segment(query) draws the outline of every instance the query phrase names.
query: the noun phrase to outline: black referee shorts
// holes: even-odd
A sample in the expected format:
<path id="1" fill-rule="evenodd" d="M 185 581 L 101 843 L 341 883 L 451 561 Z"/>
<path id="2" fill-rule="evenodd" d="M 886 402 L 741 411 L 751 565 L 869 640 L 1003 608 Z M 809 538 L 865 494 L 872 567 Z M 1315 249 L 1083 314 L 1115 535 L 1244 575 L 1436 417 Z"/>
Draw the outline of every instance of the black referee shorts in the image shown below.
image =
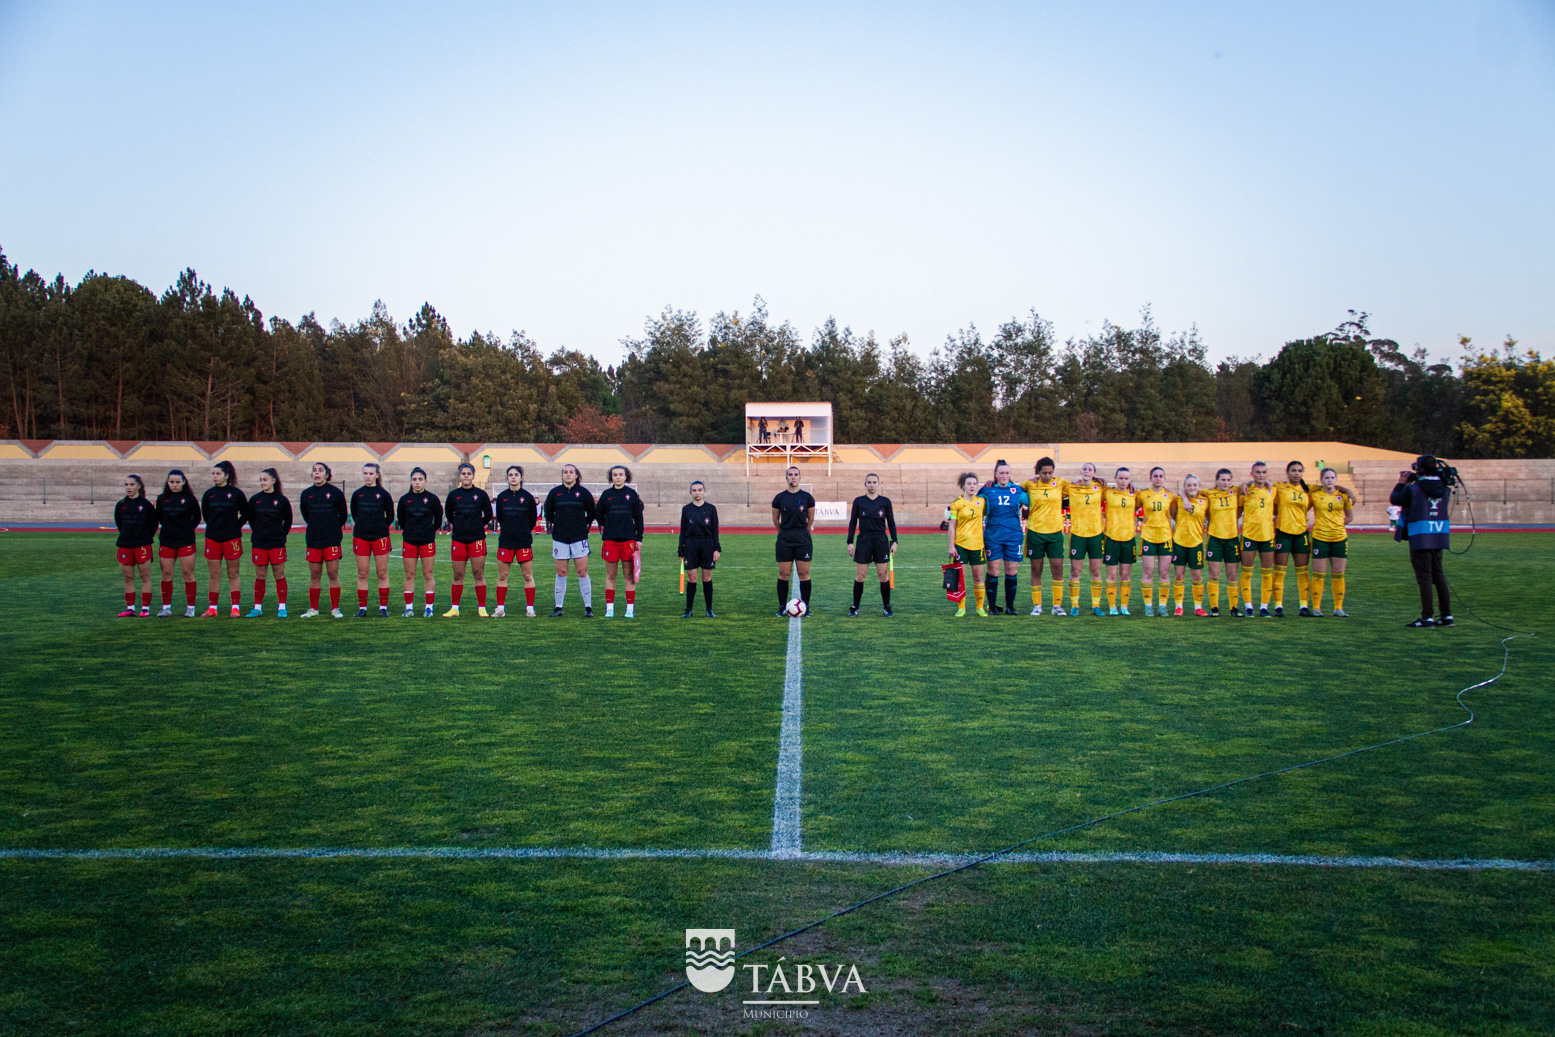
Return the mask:
<path id="1" fill-rule="evenodd" d="M 865 537 L 860 537 L 856 540 L 853 560 L 859 564 L 866 564 L 887 563 L 890 559 L 890 541 L 884 534 Z"/>
<path id="2" fill-rule="evenodd" d="M 707 538 L 689 539 L 685 542 L 683 559 L 685 568 L 689 570 L 696 569 L 703 569 L 712 570 L 716 566 L 713 557 L 714 550 L 713 541 Z"/>
<path id="3" fill-rule="evenodd" d="M 776 558 L 777 562 L 810 561 L 813 553 L 812 536 L 807 532 L 802 531 L 798 533 L 786 532 L 779 534 L 776 543 Z"/>

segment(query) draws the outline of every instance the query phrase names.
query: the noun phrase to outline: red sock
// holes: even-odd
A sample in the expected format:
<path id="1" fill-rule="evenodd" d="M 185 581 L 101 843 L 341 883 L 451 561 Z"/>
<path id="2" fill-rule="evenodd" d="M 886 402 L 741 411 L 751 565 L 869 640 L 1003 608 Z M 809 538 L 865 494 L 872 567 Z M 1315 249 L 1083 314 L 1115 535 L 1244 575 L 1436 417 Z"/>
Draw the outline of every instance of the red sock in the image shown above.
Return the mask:
<path id="1" fill-rule="evenodd" d="M 287 601 L 287 590 L 288 584 L 285 578 L 278 577 L 276 580 L 276 585 L 278 604 L 284 606 Z"/>
<path id="2" fill-rule="evenodd" d="M 435 591 L 424 591 L 424 601 L 427 606 L 432 606 L 435 601 Z"/>
<path id="3" fill-rule="evenodd" d="M 627 589 L 625 592 L 625 598 L 626 604 L 631 605 L 635 603 L 635 589 Z"/>
<path id="4" fill-rule="evenodd" d="M 127 608 L 133 608 L 135 603 L 135 592 L 132 590 L 125 592 L 124 595 Z"/>
<path id="5" fill-rule="evenodd" d="M 240 605 L 240 591 L 236 589 L 230 589 L 230 601 L 232 606 L 236 607 Z"/>
<path id="6" fill-rule="evenodd" d="M 254 582 L 254 595 L 253 599 L 256 607 L 262 603 L 264 599 L 266 591 L 266 580 L 257 578 Z"/>
<path id="7" fill-rule="evenodd" d="M 526 587 L 525 592 L 526 606 L 533 607 L 535 603 L 536 587 Z"/>
<path id="8" fill-rule="evenodd" d="M 309 587 L 309 600 L 310 608 L 317 610 L 320 603 L 321 587 Z"/>
<path id="9" fill-rule="evenodd" d="M 149 609 L 152 599 L 152 593 L 148 590 L 143 590 L 141 594 L 142 606 L 143 609 Z M 170 596 L 170 584 L 167 584 L 169 590 L 164 593 L 164 600 Z"/>
<path id="10" fill-rule="evenodd" d="M 452 605 L 456 607 L 459 606 L 462 597 L 463 583 L 454 582 L 451 588 Z"/>
<path id="11" fill-rule="evenodd" d="M 331 609 L 338 609 L 341 595 L 341 588 L 337 586 L 331 586 L 329 592 Z"/>
<path id="12" fill-rule="evenodd" d="M 378 590 L 378 603 L 380 607 L 387 607 L 390 592 L 389 588 L 385 586 L 381 586 Z"/>
<path id="13" fill-rule="evenodd" d="M 164 606 L 170 606 L 172 597 L 173 585 L 173 580 L 162 580 L 160 584 L 161 590 L 161 601 Z"/>
<path id="14" fill-rule="evenodd" d="M 193 581 L 185 581 L 185 590 L 187 605 L 192 606 L 195 604 L 197 596 L 197 583 Z"/>
<path id="15" fill-rule="evenodd" d="M 487 594 L 487 586 L 484 582 L 476 585 L 475 589 L 478 607 L 485 607 Z"/>
<path id="16" fill-rule="evenodd" d="M 217 604 L 219 599 L 219 590 L 213 589 L 208 591 L 209 606 L 214 608 Z"/>
<path id="17" fill-rule="evenodd" d="M 413 605 L 414 595 L 414 591 L 404 591 L 404 603 L 406 607 L 410 607 Z"/>
<path id="18" fill-rule="evenodd" d="M 605 595 L 606 605 L 613 604 L 615 600 L 615 592 L 613 588 L 606 588 Z"/>
<path id="19" fill-rule="evenodd" d="M 506 596 L 507 598 L 508 587 L 504 585 L 498 585 L 496 589 L 496 604 L 500 607 L 505 606 Z M 128 596 L 133 599 L 133 594 Z"/>
<path id="20" fill-rule="evenodd" d="M 359 608 L 363 608 L 367 607 L 369 591 L 365 588 L 359 588 L 357 591 L 357 596 Z"/>

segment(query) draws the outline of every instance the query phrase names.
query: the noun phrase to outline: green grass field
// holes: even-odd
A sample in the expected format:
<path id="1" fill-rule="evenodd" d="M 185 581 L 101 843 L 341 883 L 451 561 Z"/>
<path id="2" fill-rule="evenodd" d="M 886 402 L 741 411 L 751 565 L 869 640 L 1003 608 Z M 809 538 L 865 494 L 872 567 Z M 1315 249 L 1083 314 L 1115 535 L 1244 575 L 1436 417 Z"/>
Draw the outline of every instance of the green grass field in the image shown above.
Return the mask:
<path id="1" fill-rule="evenodd" d="M 718 620 L 681 620 L 671 536 L 649 536 L 637 620 L 582 620 L 574 592 L 566 619 L 400 619 L 396 559 L 392 620 L 305 620 L 306 566 L 291 564 L 292 619 L 116 620 L 121 588 L 108 534 L 5 534 L 0 553 L 0 629 L 9 647 L 0 687 L 0 850 L 409 848 L 766 851 L 771 843 L 789 622 L 775 618 L 770 536 L 729 536 L 717 581 Z M 1128 806 L 1459 721 L 1453 693 L 1498 671 L 1502 635 L 1459 609 L 1454 630 L 1406 631 L 1418 601 L 1403 548 L 1378 535 L 1353 539 L 1347 619 L 1112 618 L 953 617 L 938 585 L 941 536 L 905 538 L 893 619 L 881 618 L 872 578 L 861 619 L 844 618 L 852 577 L 839 537 L 821 536 L 814 617 L 803 622 L 803 841 L 806 852 L 978 854 Z M 0 1034 L 569 1034 L 684 979 L 684 928 L 736 928 L 741 949 L 934 869 L 923 863 L 693 856 L 667 859 L 475 856 L 0 858 Z M 913 889 L 744 960 L 857 964 L 868 992 L 823 996 L 804 1021 L 743 1020 L 749 973 L 718 995 L 684 990 L 603 1033 L 1534 1035 L 1555 1032 L 1555 871 L 1228 863 L 1056 860 L 993 864 Z M 1138 813 L 1024 848 L 1079 853 L 1257 854 L 1539 861 L 1555 860 L 1555 652 L 1543 590 L 1555 575 L 1555 535 L 1496 534 L 1449 562 L 1448 576 L 1481 616 L 1540 636 L 1514 641 L 1506 677 L 1466 698 L 1479 715 L 1473 725 Z"/>

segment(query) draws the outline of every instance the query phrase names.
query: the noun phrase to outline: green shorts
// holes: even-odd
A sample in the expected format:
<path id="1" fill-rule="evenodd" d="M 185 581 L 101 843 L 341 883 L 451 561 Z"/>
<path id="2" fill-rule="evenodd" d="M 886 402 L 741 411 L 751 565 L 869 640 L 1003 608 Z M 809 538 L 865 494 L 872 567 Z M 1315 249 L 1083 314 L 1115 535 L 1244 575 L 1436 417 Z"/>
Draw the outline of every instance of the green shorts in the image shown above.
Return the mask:
<path id="1" fill-rule="evenodd" d="M 1312 555 L 1316 558 L 1347 558 L 1347 539 L 1332 541 L 1314 540 L 1312 542 Z"/>
<path id="2" fill-rule="evenodd" d="M 1087 537 L 1071 535 L 1069 545 L 1071 558 L 1075 560 L 1089 559 L 1100 559 L 1105 557 L 1104 536 L 1099 534 Z"/>
<path id="3" fill-rule="evenodd" d="M 1132 539 L 1121 541 L 1106 537 L 1104 543 L 1104 563 L 1109 565 L 1133 564 L 1136 560 L 1135 541 Z"/>
<path id="4" fill-rule="evenodd" d="M 1259 554 L 1268 553 L 1272 553 L 1274 549 L 1274 540 L 1253 540 L 1244 538 L 1242 541 L 1242 549 L 1243 553 L 1255 553 Z"/>
<path id="5" fill-rule="evenodd" d="M 987 557 L 986 550 L 968 548 L 957 545 L 955 550 L 962 565 L 980 566 L 986 564 Z"/>
<path id="6" fill-rule="evenodd" d="M 1277 531 L 1274 540 L 1274 548 L 1276 552 L 1294 555 L 1311 555 L 1311 540 L 1308 531 L 1297 534 L 1287 533 Z"/>
<path id="7" fill-rule="evenodd" d="M 1169 556 L 1173 554 L 1173 546 L 1170 542 L 1156 543 L 1146 541 L 1142 543 L 1141 554 L 1144 556 Z"/>
<path id="8" fill-rule="evenodd" d="M 1172 554 L 1172 564 L 1177 567 L 1185 567 L 1191 570 L 1198 570 L 1203 568 L 1205 557 L 1205 550 L 1203 545 L 1186 546 L 1174 543 Z"/>
<path id="9" fill-rule="evenodd" d="M 1205 546 L 1205 556 L 1208 561 L 1236 564 L 1240 561 L 1240 546 L 1237 538 L 1221 538 L 1212 536 L 1207 538 Z"/>
<path id="10" fill-rule="evenodd" d="M 1062 531 L 1054 533 L 1038 533 L 1028 529 L 1025 534 L 1026 556 L 1037 561 L 1044 558 L 1060 559 L 1064 558 L 1064 535 Z"/>

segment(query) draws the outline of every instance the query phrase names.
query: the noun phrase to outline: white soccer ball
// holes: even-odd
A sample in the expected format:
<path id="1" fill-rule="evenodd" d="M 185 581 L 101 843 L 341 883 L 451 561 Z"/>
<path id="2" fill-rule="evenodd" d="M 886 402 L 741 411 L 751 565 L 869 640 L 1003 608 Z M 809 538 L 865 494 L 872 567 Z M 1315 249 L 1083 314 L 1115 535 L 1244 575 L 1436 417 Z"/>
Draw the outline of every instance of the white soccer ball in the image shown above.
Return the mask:
<path id="1" fill-rule="evenodd" d="M 785 607 L 786 614 L 793 617 L 803 617 L 807 612 L 807 607 L 804 601 L 800 598 L 794 598 L 789 601 Z"/>

